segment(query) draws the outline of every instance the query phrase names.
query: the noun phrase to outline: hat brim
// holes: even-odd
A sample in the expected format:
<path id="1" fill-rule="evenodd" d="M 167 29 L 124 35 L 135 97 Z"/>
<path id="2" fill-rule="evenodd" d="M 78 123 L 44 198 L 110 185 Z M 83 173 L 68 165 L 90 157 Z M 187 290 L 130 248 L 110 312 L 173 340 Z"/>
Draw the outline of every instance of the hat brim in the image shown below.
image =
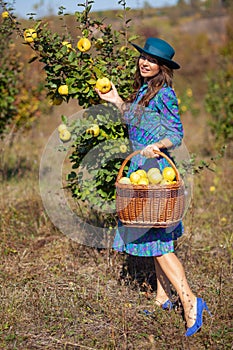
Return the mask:
<path id="1" fill-rule="evenodd" d="M 148 55 L 156 58 L 160 62 L 168 67 L 172 69 L 179 69 L 180 67 L 180 65 L 174 61 L 172 60 L 168 60 L 156 55 L 154 55 L 150 52 L 142 48 L 135 44 L 131 43 L 140 53 L 144 53 Z"/>

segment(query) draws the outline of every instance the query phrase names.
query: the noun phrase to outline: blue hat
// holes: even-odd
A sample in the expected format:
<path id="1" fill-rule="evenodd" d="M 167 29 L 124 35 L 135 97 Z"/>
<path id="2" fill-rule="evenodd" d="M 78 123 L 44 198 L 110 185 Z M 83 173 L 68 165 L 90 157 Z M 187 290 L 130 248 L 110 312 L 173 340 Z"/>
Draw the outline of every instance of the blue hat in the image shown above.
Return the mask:
<path id="1" fill-rule="evenodd" d="M 174 61 L 172 59 L 175 53 L 175 51 L 172 46 L 165 41 L 161 39 L 157 38 L 152 38 L 152 37 L 147 39 L 143 49 L 142 48 L 135 44 L 131 43 L 140 53 L 144 53 L 149 55 L 158 59 L 158 61 L 162 63 L 170 68 L 175 69 L 179 69 L 180 65 Z"/>

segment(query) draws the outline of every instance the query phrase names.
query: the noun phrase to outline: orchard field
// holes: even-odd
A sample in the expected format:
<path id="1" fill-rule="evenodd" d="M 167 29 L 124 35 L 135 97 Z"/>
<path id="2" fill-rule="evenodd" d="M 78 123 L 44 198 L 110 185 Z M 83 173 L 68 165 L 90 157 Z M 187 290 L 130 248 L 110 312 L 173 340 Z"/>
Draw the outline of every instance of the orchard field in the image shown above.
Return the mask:
<path id="1" fill-rule="evenodd" d="M 201 332 L 189 339 L 184 337 L 185 327 L 181 309 L 165 312 L 158 308 L 152 316 L 145 316 L 143 309 L 153 310 L 156 290 L 153 262 L 148 258 L 135 258 L 116 253 L 110 249 L 99 249 L 80 244 L 63 234 L 53 223 L 44 208 L 40 194 L 39 173 L 41 158 L 49 139 L 61 122 L 62 114 L 68 118 L 89 105 L 79 104 L 83 91 L 78 91 L 72 80 L 70 98 L 64 97 L 61 104 L 54 102 L 58 96 L 53 89 L 54 79 L 47 80 L 43 62 L 34 59 L 35 53 L 18 32 L 13 32 L 13 40 L 4 55 L 11 57 L 16 49 L 19 68 L 13 60 L 13 72 L 19 71 L 16 103 L 12 101 L 17 108 L 11 120 L 0 124 L 2 131 L 0 165 L 1 182 L 0 187 L 0 235 L 0 279 L 1 293 L 0 316 L 0 349 L 32 350 L 37 349 L 60 350 L 65 349 L 114 350 L 160 350 L 164 349 L 205 350 L 232 350 L 232 245 L 233 241 L 232 224 L 233 185 L 232 120 L 226 122 L 227 117 L 232 114 L 232 57 L 233 53 L 232 10 L 213 7 L 207 11 L 176 6 L 159 10 L 149 8 L 127 11 L 130 20 L 129 36 L 138 35 L 137 41 L 142 43 L 147 36 L 161 36 L 172 42 L 176 48 L 176 59 L 183 68 L 175 74 L 175 88 L 180 99 L 181 116 L 185 132 L 185 143 L 194 161 L 194 185 L 192 201 L 184 219 L 185 233 L 177 244 L 177 253 L 184 265 L 192 289 L 207 302 L 213 317 L 204 312 L 204 324 Z M 77 41 L 74 16 L 64 16 L 65 21 L 60 21 L 58 16 L 52 16 L 46 19 L 52 31 L 60 34 L 66 31 Z M 121 14 L 124 19 L 124 13 L 118 10 L 92 14 L 94 18 L 112 25 L 118 31 L 122 30 Z M 126 94 L 126 83 L 130 76 L 124 77 L 119 69 L 113 77 L 118 84 L 122 94 Z M 19 28 L 30 28 L 35 23 L 31 20 L 20 20 Z M 217 81 L 207 79 L 211 73 L 223 72 Z M 97 104 L 97 96 L 90 90 L 88 99 Z M 85 63 L 85 73 L 90 69 L 90 61 Z M 2 101 L 7 88 L 1 90 Z M 2 111 L 7 107 L 1 101 Z M 2 87 L 5 82 L 1 74 Z M 121 81 L 116 80 L 120 73 Z M 129 64 L 128 73 L 132 69 Z M 8 81 L 13 78 L 9 74 Z M 109 61 L 109 67 L 114 64 Z M 113 130 L 120 133 L 120 129 Z"/>

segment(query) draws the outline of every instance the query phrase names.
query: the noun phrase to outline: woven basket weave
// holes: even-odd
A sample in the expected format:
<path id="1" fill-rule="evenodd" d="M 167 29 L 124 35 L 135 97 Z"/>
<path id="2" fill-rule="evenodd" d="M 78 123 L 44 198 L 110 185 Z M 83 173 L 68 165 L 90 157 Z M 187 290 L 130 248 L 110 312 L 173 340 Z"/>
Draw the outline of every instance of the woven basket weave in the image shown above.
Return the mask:
<path id="1" fill-rule="evenodd" d="M 119 181 L 122 177 L 123 171 L 125 166 L 130 159 L 141 151 L 135 151 L 128 156 L 121 165 L 116 181 L 116 208 L 118 217 L 123 224 L 127 226 L 138 227 L 169 227 L 178 224 L 181 220 L 184 213 L 185 204 L 184 193 L 184 184 L 175 165 L 167 155 L 159 151 L 154 151 L 159 155 L 167 159 L 167 160 L 174 170 L 176 175 L 176 183 L 162 186 L 158 185 L 145 185 L 123 184 L 119 183 Z"/>

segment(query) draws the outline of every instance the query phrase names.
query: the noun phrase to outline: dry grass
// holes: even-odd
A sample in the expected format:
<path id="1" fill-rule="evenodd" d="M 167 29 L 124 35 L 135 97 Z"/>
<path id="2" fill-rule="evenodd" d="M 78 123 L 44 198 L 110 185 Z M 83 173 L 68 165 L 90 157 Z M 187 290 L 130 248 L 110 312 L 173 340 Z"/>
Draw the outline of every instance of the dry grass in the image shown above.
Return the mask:
<path id="1" fill-rule="evenodd" d="M 56 111 L 48 127 L 46 116 L 27 136 L 21 135 L 11 148 L 5 149 L 5 179 L 1 184 L 1 241 L 0 245 L 1 257 L 0 282 L 1 286 L 0 327 L 0 349 L 30 350 L 37 349 L 149 349 L 199 349 L 231 349 L 232 338 L 230 333 L 232 310 L 231 290 L 232 262 L 232 159 L 228 158 L 221 159 L 217 164 L 215 173 L 206 170 L 196 177 L 193 203 L 185 219 L 186 233 L 178 243 L 177 253 L 184 263 L 191 286 L 196 293 L 205 298 L 213 314 L 213 319 L 204 314 L 204 326 L 202 332 L 189 340 L 184 337 L 184 322 L 180 310 L 167 313 L 157 308 L 153 317 L 146 316 L 141 312 L 145 309 L 154 310 L 155 287 L 155 276 L 152 261 L 148 258 L 135 258 L 108 251 L 82 246 L 66 237 L 53 226 L 46 214 L 42 205 L 38 185 L 38 170 L 41 153 L 49 135 L 59 123 L 60 111 Z M 190 141 L 189 148 L 195 149 L 197 142 L 187 136 L 197 133 L 203 120 L 196 121 L 191 131 L 188 126 L 190 122 L 189 117 L 186 121 L 187 137 Z M 71 115 L 76 109 L 75 105 L 68 108 Z M 208 190 L 213 184 L 216 189 L 214 193 Z M 199 137 L 200 145 L 203 139 L 203 135 Z"/>

